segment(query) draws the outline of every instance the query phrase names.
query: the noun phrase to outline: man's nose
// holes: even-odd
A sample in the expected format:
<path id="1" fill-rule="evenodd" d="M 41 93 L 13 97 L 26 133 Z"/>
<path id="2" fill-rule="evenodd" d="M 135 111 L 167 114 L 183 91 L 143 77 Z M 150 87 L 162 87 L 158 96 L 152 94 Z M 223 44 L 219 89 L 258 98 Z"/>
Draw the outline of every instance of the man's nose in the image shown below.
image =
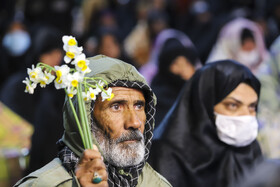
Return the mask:
<path id="1" fill-rule="evenodd" d="M 136 112 L 137 111 L 132 110 L 128 110 L 126 113 L 125 118 L 125 128 L 127 129 L 131 128 L 135 129 L 139 129 L 141 127 L 142 123 L 139 117 Z"/>

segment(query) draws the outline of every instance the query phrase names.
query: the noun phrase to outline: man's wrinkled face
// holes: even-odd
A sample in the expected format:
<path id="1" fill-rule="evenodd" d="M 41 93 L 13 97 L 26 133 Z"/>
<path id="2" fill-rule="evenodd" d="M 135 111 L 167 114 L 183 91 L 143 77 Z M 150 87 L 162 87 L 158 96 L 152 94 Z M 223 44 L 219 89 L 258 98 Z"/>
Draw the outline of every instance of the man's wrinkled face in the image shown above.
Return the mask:
<path id="1" fill-rule="evenodd" d="M 113 87 L 111 92 L 115 95 L 110 101 L 106 100 L 102 102 L 99 97 L 95 103 L 93 115 L 94 115 L 93 134 L 96 138 L 104 155 L 105 159 L 114 165 L 124 167 L 139 164 L 144 158 L 145 151 L 144 138 L 143 134 L 146 120 L 145 105 L 145 99 L 143 93 L 136 89 L 121 87 Z"/>

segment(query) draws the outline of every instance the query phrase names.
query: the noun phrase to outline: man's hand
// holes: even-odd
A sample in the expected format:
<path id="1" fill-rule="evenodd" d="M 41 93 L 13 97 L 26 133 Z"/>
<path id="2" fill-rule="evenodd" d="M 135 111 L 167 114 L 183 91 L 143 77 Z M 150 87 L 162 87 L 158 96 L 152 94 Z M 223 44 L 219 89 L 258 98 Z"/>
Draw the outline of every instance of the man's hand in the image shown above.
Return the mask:
<path id="1" fill-rule="evenodd" d="M 108 187 L 108 183 L 107 181 L 108 177 L 107 173 L 106 168 L 101 155 L 96 146 L 95 147 L 95 144 L 93 149 L 88 149 L 84 151 L 82 157 L 80 158 L 79 163 L 76 168 L 75 173 L 76 176 L 79 181 L 80 185 L 83 187 Z M 102 179 L 101 183 L 95 184 L 93 182 L 94 174 L 98 174 Z"/>

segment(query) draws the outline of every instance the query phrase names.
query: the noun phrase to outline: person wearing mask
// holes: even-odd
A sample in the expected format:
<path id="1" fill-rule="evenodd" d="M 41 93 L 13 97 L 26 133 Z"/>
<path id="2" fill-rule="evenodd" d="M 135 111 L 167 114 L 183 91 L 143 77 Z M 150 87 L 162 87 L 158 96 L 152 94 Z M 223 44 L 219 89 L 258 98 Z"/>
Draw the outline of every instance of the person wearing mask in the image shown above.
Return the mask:
<path id="1" fill-rule="evenodd" d="M 1 50 L 0 55 L 1 53 L 0 70 L 0 89 L 2 89 L 1 86 L 3 86 L 5 81 L 7 81 L 9 77 L 21 70 L 23 69 L 25 64 L 23 63 L 30 50 L 31 44 L 32 43 L 31 38 L 30 32 L 27 26 L 24 22 L 16 21 L 11 21 L 8 25 L 6 29 L 3 37 L 1 41 L 1 47 L 0 45 Z"/>
<path id="2" fill-rule="evenodd" d="M 245 18 L 236 18 L 226 24 L 221 30 L 218 37 L 217 41 L 212 50 L 208 58 L 206 63 L 211 62 L 218 60 L 231 59 L 238 61 L 246 66 L 257 76 L 262 73 L 262 71 L 265 67 L 265 62 L 269 56 L 269 54 L 266 48 L 262 31 L 258 25 L 254 22 Z"/>
<path id="3" fill-rule="evenodd" d="M 61 64 L 63 57 L 63 53 L 61 45 L 61 32 L 53 28 L 43 27 L 37 29 L 35 36 L 32 41 L 32 46 L 29 52 L 26 57 L 21 63 L 23 64 L 21 70 L 15 74 L 9 77 L 4 83 L 0 93 L 0 100 L 11 109 L 22 117 L 29 122 L 34 125 L 35 121 L 35 112 L 41 97 L 40 89 L 32 96 L 21 91 L 25 89 L 25 86 L 22 82 L 25 78 L 27 74 L 26 68 L 37 62 L 43 62 L 51 66 L 53 66 Z"/>
<path id="4" fill-rule="evenodd" d="M 99 55 L 89 59 L 89 67 L 92 71 L 86 76 L 91 77 L 100 77 L 107 81 L 114 95 L 113 99 L 101 101 L 102 97 L 98 94 L 96 102 L 86 102 L 87 115 L 91 124 L 92 137 L 97 142 L 93 149 L 84 150 L 82 140 L 69 102 L 67 99 L 64 106 L 63 123 L 65 129 L 64 134 L 59 143 L 60 147 L 58 158 L 56 158 L 44 167 L 28 175 L 18 182 L 15 186 L 39 186 L 43 184 L 46 186 L 80 186 L 140 186 L 150 187 L 161 186 L 170 186 L 170 184 L 149 165 L 146 161 L 149 155 L 149 151 L 153 134 L 154 118 L 156 97 L 141 74 L 131 65 L 117 59 L 107 57 L 103 55 Z M 102 179 L 98 181 L 93 181 L 94 173 Z M 77 102 L 77 97 L 74 97 L 73 103 Z"/>
<path id="5" fill-rule="evenodd" d="M 155 123 L 157 127 L 175 101 L 181 89 L 187 80 L 188 81 L 192 76 L 197 68 L 201 66 L 201 64 L 195 49 L 193 45 L 192 45 L 184 46 L 178 38 L 172 37 L 167 39 L 163 44 L 159 57 L 158 71 L 152 81 L 151 86 L 155 93 L 157 97 L 157 112 L 155 116 Z"/>
<path id="6" fill-rule="evenodd" d="M 177 100 L 154 133 L 153 144 L 148 162 L 175 187 L 180 186 L 205 187 L 207 186 L 224 187 L 233 185 L 243 176 L 246 171 L 251 169 L 254 165 L 263 159 L 262 152 L 256 139 L 258 132 L 258 124 L 256 116 L 260 87 L 260 82 L 247 67 L 233 60 L 224 60 L 207 64 L 198 70 L 182 90 Z"/>

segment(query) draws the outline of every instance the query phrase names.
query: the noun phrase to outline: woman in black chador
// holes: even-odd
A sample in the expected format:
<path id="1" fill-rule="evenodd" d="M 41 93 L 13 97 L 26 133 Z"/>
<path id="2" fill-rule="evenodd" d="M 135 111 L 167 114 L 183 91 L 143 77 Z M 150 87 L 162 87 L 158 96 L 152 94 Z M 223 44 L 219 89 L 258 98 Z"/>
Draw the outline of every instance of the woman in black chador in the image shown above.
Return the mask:
<path id="1" fill-rule="evenodd" d="M 234 186 L 237 181 L 241 179 L 245 172 L 254 166 L 258 161 L 262 160 L 262 154 L 258 143 L 256 140 L 258 125 L 256 115 L 258 101 L 260 88 L 260 83 L 248 68 L 232 60 L 225 60 L 208 64 L 196 72 L 182 90 L 177 100 L 154 133 L 154 139 L 149 162 L 155 169 L 168 179 L 169 182 L 175 187 L 189 186 L 192 187 L 221 187 Z"/>

